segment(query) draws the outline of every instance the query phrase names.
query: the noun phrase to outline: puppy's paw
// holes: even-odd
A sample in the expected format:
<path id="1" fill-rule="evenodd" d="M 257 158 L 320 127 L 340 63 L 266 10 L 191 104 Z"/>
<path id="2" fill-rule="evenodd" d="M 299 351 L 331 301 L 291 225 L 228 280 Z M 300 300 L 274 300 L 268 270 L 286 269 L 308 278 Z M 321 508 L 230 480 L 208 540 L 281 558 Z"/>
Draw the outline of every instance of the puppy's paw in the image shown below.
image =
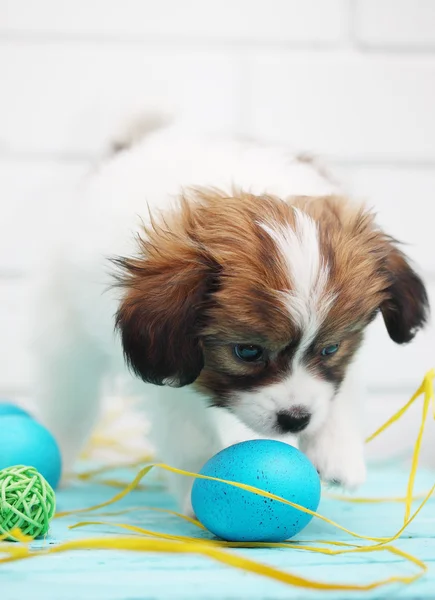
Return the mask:
<path id="1" fill-rule="evenodd" d="M 316 436 L 304 437 L 300 439 L 300 448 L 314 464 L 323 482 L 333 485 L 340 486 L 349 491 L 352 491 L 359 487 L 366 480 L 366 468 L 364 454 L 364 446 L 362 441 L 358 439 L 353 439 L 348 436 L 341 437 L 337 434 L 334 436 L 320 433 Z"/>

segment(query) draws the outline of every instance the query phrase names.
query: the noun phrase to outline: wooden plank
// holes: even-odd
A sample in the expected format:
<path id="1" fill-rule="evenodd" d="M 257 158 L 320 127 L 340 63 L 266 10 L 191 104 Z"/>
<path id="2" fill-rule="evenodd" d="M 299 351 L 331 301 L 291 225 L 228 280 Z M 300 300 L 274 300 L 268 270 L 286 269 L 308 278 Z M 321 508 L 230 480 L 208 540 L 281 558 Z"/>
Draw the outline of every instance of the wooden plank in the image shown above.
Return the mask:
<path id="1" fill-rule="evenodd" d="M 108 551 L 82 550 L 78 552 L 41 557 L 34 560 L 0 565 L 0 581 L 5 598 L 15 600 L 31 593 L 33 598 L 72 600 L 79 598 L 98 600 L 155 599 L 249 600 L 296 598 L 300 600 L 323 597 L 324 592 L 312 592 L 273 582 L 265 578 L 233 569 L 195 555 L 189 556 Z M 401 559 L 384 553 L 344 555 L 333 557 L 301 551 L 270 549 L 238 550 L 241 555 L 316 580 L 355 583 L 364 583 L 393 575 L 415 572 Z M 368 535 L 392 535 L 400 528 L 403 518 L 403 506 L 399 504 L 350 504 L 324 498 L 319 509 L 321 513 L 358 532 Z M 435 560 L 435 505 L 433 499 L 395 545 L 430 563 Z M 174 517 L 161 513 L 146 510 L 115 517 L 105 517 L 104 521 L 132 523 L 155 531 L 165 531 L 173 534 L 198 536 L 198 529 Z M 120 535 L 120 531 L 106 526 L 69 530 L 67 526 L 84 519 L 78 515 L 54 521 L 51 536 L 47 541 L 34 544 L 35 549 L 67 540 L 106 535 Z M 113 489 L 88 483 L 82 486 L 75 486 L 58 492 L 59 510 L 87 506 L 111 497 Z M 402 494 L 406 487 L 407 472 L 399 467 L 386 470 L 374 470 L 362 494 L 375 496 Z M 389 593 L 405 599 L 428 598 L 435 583 L 435 575 L 432 567 L 427 576 L 411 586 L 397 586 L 350 597 L 373 599 Z M 139 505 L 174 508 L 173 502 L 166 494 L 152 488 L 148 491 L 134 492 L 115 508 Z M 352 542 L 352 538 L 318 521 L 313 521 L 297 538 L 305 540 L 327 539 Z M 421 471 L 418 477 L 416 490 L 423 491 L 433 484 L 434 473 Z M 349 593 L 341 594 L 333 592 L 334 598 L 349 598 Z M 98 513 L 92 515 L 92 520 L 98 520 Z"/>

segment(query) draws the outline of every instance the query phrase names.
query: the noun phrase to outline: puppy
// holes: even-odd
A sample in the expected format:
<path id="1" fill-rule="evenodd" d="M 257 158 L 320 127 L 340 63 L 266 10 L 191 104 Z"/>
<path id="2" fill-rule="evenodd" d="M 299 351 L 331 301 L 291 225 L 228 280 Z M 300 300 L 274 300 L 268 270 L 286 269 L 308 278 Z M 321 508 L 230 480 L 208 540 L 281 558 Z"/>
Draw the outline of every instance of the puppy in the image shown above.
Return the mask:
<path id="1" fill-rule="evenodd" d="M 190 139 L 164 128 L 141 137 L 135 131 L 135 143 L 117 142 L 118 151 L 87 178 L 61 231 L 62 240 L 46 267 L 37 305 L 38 343 L 37 393 L 41 417 L 58 438 L 68 471 L 95 423 L 103 382 L 125 372 L 125 362 L 136 377 L 127 376 L 126 383 L 143 398 L 152 422 L 152 436 L 159 458 L 174 466 L 196 472 L 208 458 L 232 442 L 255 437 L 280 438 L 299 445 L 316 466 L 322 478 L 350 489 L 362 483 L 366 475 L 358 405 L 362 389 L 356 378 L 354 362 L 368 324 L 381 312 L 389 337 L 398 344 L 408 343 L 425 323 L 428 307 L 425 287 L 393 240 L 377 227 L 373 215 L 362 206 L 336 194 L 332 186 L 308 164 L 289 156 L 281 149 L 233 141 Z M 177 476 L 168 482 L 186 512 L 190 512 L 190 479 Z"/>

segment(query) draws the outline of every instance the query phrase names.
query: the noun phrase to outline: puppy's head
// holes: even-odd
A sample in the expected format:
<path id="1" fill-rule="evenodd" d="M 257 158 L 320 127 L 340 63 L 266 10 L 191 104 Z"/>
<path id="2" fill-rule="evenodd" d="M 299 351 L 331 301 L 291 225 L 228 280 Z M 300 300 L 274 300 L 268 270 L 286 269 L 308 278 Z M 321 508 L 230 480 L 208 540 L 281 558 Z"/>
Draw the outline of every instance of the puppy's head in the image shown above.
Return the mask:
<path id="1" fill-rule="evenodd" d="M 284 201 L 274 197 L 258 197 L 237 192 L 230 198 L 215 190 L 197 190 L 182 200 L 179 209 L 163 216 L 146 228 L 139 241 L 139 252 L 137 258 L 116 260 L 122 270 L 120 282 L 125 291 L 117 316 L 127 363 L 144 381 L 175 386 L 193 384 L 215 405 L 228 408 L 249 426 L 264 435 L 313 430 L 321 426 L 346 374 L 346 370 L 362 340 L 364 329 L 380 310 L 390 337 L 397 343 L 408 343 L 425 321 L 428 305 L 424 285 L 392 240 L 378 229 L 371 214 L 337 197 L 313 198 L 299 197 Z"/>

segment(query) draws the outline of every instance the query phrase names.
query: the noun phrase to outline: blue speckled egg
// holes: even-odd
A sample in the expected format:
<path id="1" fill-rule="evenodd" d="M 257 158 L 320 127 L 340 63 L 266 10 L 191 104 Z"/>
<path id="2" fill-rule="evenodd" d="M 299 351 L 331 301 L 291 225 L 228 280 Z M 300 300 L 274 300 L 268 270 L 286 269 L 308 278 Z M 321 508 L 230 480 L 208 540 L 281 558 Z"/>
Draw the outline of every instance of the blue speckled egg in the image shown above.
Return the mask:
<path id="1" fill-rule="evenodd" d="M 196 478 L 192 490 L 192 505 L 198 519 L 207 529 L 220 538 L 231 541 L 263 541 L 276 542 L 283 541 L 294 536 L 308 524 L 312 517 L 308 514 L 287 505 L 223 483 Z M 210 459 L 201 470 L 200 474 L 251 485 L 284 498 L 316 512 L 320 501 L 321 489 L 318 473 L 307 457 L 301 452 L 288 444 L 273 440 L 254 440 L 236 444 L 225 449 Z"/>
<path id="2" fill-rule="evenodd" d="M 1 399 L 0 400 L 0 417 L 2 416 L 11 415 L 15 415 L 30 416 L 25 410 L 18 406 L 14 404 L 12 404 Z"/>
<path id="3" fill-rule="evenodd" d="M 12 414 L 0 415 L 0 470 L 4 468 L 19 465 L 32 466 L 39 471 L 54 489 L 58 484 L 61 474 L 61 457 L 59 448 L 54 438 L 48 430 L 26 414 Z"/>

